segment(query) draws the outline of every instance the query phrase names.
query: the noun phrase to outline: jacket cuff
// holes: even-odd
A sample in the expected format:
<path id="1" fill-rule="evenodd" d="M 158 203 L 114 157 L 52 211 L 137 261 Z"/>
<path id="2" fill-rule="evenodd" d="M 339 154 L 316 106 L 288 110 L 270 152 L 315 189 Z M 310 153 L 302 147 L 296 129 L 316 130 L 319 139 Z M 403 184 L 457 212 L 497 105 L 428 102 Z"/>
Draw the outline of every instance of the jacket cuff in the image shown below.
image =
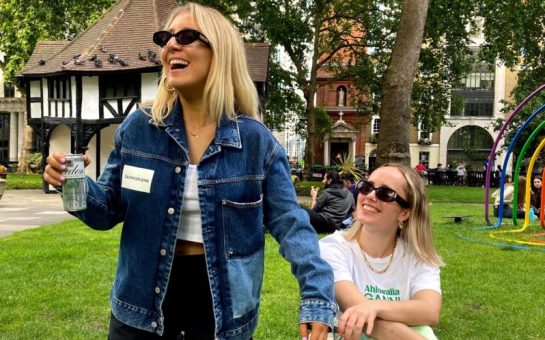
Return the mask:
<path id="1" fill-rule="evenodd" d="M 334 320 L 336 313 L 337 315 L 338 308 L 336 304 L 331 302 L 317 299 L 307 299 L 301 301 L 299 315 L 299 323 L 306 323 L 317 322 L 325 324 L 329 326 L 331 331 L 334 329 Z"/>

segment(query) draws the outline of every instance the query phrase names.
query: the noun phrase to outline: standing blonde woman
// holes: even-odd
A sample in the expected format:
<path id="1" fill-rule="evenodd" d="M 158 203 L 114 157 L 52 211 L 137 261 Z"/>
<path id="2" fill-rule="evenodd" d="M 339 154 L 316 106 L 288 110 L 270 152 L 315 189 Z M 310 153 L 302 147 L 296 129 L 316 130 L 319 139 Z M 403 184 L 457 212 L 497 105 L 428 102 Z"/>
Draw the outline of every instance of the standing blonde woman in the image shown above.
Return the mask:
<path id="1" fill-rule="evenodd" d="M 243 42 L 231 23 L 216 10 L 192 3 L 188 3 L 172 12 L 163 31 L 156 32 L 152 40 L 161 47 L 163 71 L 158 92 L 150 114 L 141 110 L 130 114 L 116 132 L 114 149 L 102 174 L 96 182 L 87 177 L 89 193 L 87 210 L 74 214 L 93 229 L 107 230 L 124 221 L 117 272 L 111 296 L 112 313 L 110 321 L 109 339 L 250 339 L 256 327 L 264 269 L 264 225 L 280 244 L 280 252 L 291 264 L 300 286 L 299 326 L 301 337 L 306 338 L 312 331 L 312 340 L 326 339 L 336 309 L 331 268 L 320 257 L 317 237 L 304 210 L 299 207 L 290 178 L 290 172 L 285 152 L 265 126 L 256 120 L 258 109 L 257 93 L 248 73 Z M 44 180 L 59 187 L 63 180 L 64 154 L 56 153 L 48 157 Z"/>
<path id="2" fill-rule="evenodd" d="M 321 256 L 333 267 L 336 299 L 342 313 L 338 325 L 338 333 L 348 340 L 360 339 L 360 335 L 381 339 L 435 339 L 431 326 L 438 324 L 441 307 L 440 266 L 444 265 L 435 250 L 432 239 L 428 207 L 424 183 L 416 170 L 401 165 L 389 164 L 378 168 L 365 180 L 358 182 L 357 220 L 349 230 L 335 233 L 320 240 Z"/>

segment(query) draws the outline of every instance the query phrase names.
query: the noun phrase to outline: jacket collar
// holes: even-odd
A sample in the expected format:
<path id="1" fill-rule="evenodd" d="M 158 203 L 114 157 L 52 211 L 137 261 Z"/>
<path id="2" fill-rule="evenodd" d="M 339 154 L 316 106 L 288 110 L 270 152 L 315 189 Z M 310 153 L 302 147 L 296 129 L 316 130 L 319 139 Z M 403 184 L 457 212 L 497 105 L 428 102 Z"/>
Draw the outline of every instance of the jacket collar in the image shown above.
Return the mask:
<path id="1" fill-rule="evenodd" d="M 213 142 L 214 144 L 241 149 L 242 147 L 239 125 L 242 122 L 238 119 L 239 115 L 235 120 L 230 119 L 224 114 L 221 118 L 217 129 L 215 138 Z M 150 123 L 161 128 L 165 128 L 179 124 L 182 128 L 184 125 L 183 118 L 183 109 L 178 99 L 177 99 L 171 113 L 160 123 L 156 124 L 150 119 Z M 185 129 L 181 130 L 185 132 Z"/>

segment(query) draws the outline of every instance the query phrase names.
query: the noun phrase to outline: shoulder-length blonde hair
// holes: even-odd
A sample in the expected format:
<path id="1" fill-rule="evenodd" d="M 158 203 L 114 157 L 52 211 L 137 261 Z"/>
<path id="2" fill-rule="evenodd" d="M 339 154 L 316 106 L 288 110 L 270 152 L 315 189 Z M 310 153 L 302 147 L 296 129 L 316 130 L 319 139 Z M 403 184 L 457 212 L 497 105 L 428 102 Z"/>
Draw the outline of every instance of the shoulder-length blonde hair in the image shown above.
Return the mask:
<path id="1" fill-rule="evenodd" d="M 403 228 L 398 230 L 399 237 L 408 243 L 408 245 L 423 262 L 429 265 L 443 266 L 444 264 L 441 258 L 436 252 L 431 232 L 431 227 L 428 201 L 424 183 L 420 175 L 413 168 L 400 164 L 393 163 L 382 165 L 381 168 L 389 167 L 398 169 L 403 175 L 406 181 L 405 190 L 407 193 L 407 201 L 411 204 L 409 218 L 403 224 Z M 361 231 L 362 224 L 356 221 L 352 227 L 344 235 L 347 240 L 352 240 L 358 238 Z"/>
<path id="2" fill-rule="evenodd" d="M 231 22 L 215 9 L 190 2 L 175 9 L 171 14 L 165 24 L 165 29 L 169 30 L 174 18 L 182 13 L 190 13 L 195 19 L 202 33 L 209 39 L 213 55 L 204 91 L 205 105 L 211 118 L 219 122 L 223 114 L 232 119 L 237 115 L 238 110 L 254 118 L 258 118 L 258 97 L 256 89 L 248 71 L 245 48 L 240 35 Z M 178 96 L 178 92 L 165 86 L 167 65 L 163 65 L 163 71 L 161 76 L 158 91 L 152 109 L 152 118 L 155 123 L 160 122 L 169 115 Z"/>

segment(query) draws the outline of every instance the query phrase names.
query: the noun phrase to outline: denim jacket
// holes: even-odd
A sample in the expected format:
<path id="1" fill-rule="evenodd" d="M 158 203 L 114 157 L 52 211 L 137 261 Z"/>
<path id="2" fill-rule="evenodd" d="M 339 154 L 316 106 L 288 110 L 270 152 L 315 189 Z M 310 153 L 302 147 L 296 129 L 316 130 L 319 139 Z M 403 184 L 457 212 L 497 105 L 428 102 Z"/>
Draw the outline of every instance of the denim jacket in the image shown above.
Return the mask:
<path id="1" fill-rule="evenodd" d="M 333 276 L 329 265 L 320 258 L 317 236 L 310 224 L 308 216 L 297 203 L 284 150 L 266 128 L 256 120 L 241 116 L 234 120 L 223 118 L 218 126 L 215 138 L 203 155 L 198 167 L 198 187 L 205 255 L 212 296 L 217 339 L 249 339 L 256 328 L 264 268 L 264 225 L 280 245 L 280 252 L 291 264 L 291 268 L 299 283 L 301 300 L 299 318 L 301 323 L 314 321 L 332 325 L 336 308 L 333 289 Z M 123 323 L 159 334 L 163 334 L 164 320 L 161 309 L 173 261 L 182 203 L 186 170 L 189 163 L 187 140 L 184 130 L 181 107 L 177 102 L 172 112 L 160 126 L 153 123 L 144 111 L 135 111 L 128 116 L 116 131 L 115 146 L 102 173 L 96 182 L 87 177 L 89 189 L 86 210 L 74 214 L 92 228 L 106 231 L 123 221 L 117 270 L 111 294 L 112 313 Z"/>

